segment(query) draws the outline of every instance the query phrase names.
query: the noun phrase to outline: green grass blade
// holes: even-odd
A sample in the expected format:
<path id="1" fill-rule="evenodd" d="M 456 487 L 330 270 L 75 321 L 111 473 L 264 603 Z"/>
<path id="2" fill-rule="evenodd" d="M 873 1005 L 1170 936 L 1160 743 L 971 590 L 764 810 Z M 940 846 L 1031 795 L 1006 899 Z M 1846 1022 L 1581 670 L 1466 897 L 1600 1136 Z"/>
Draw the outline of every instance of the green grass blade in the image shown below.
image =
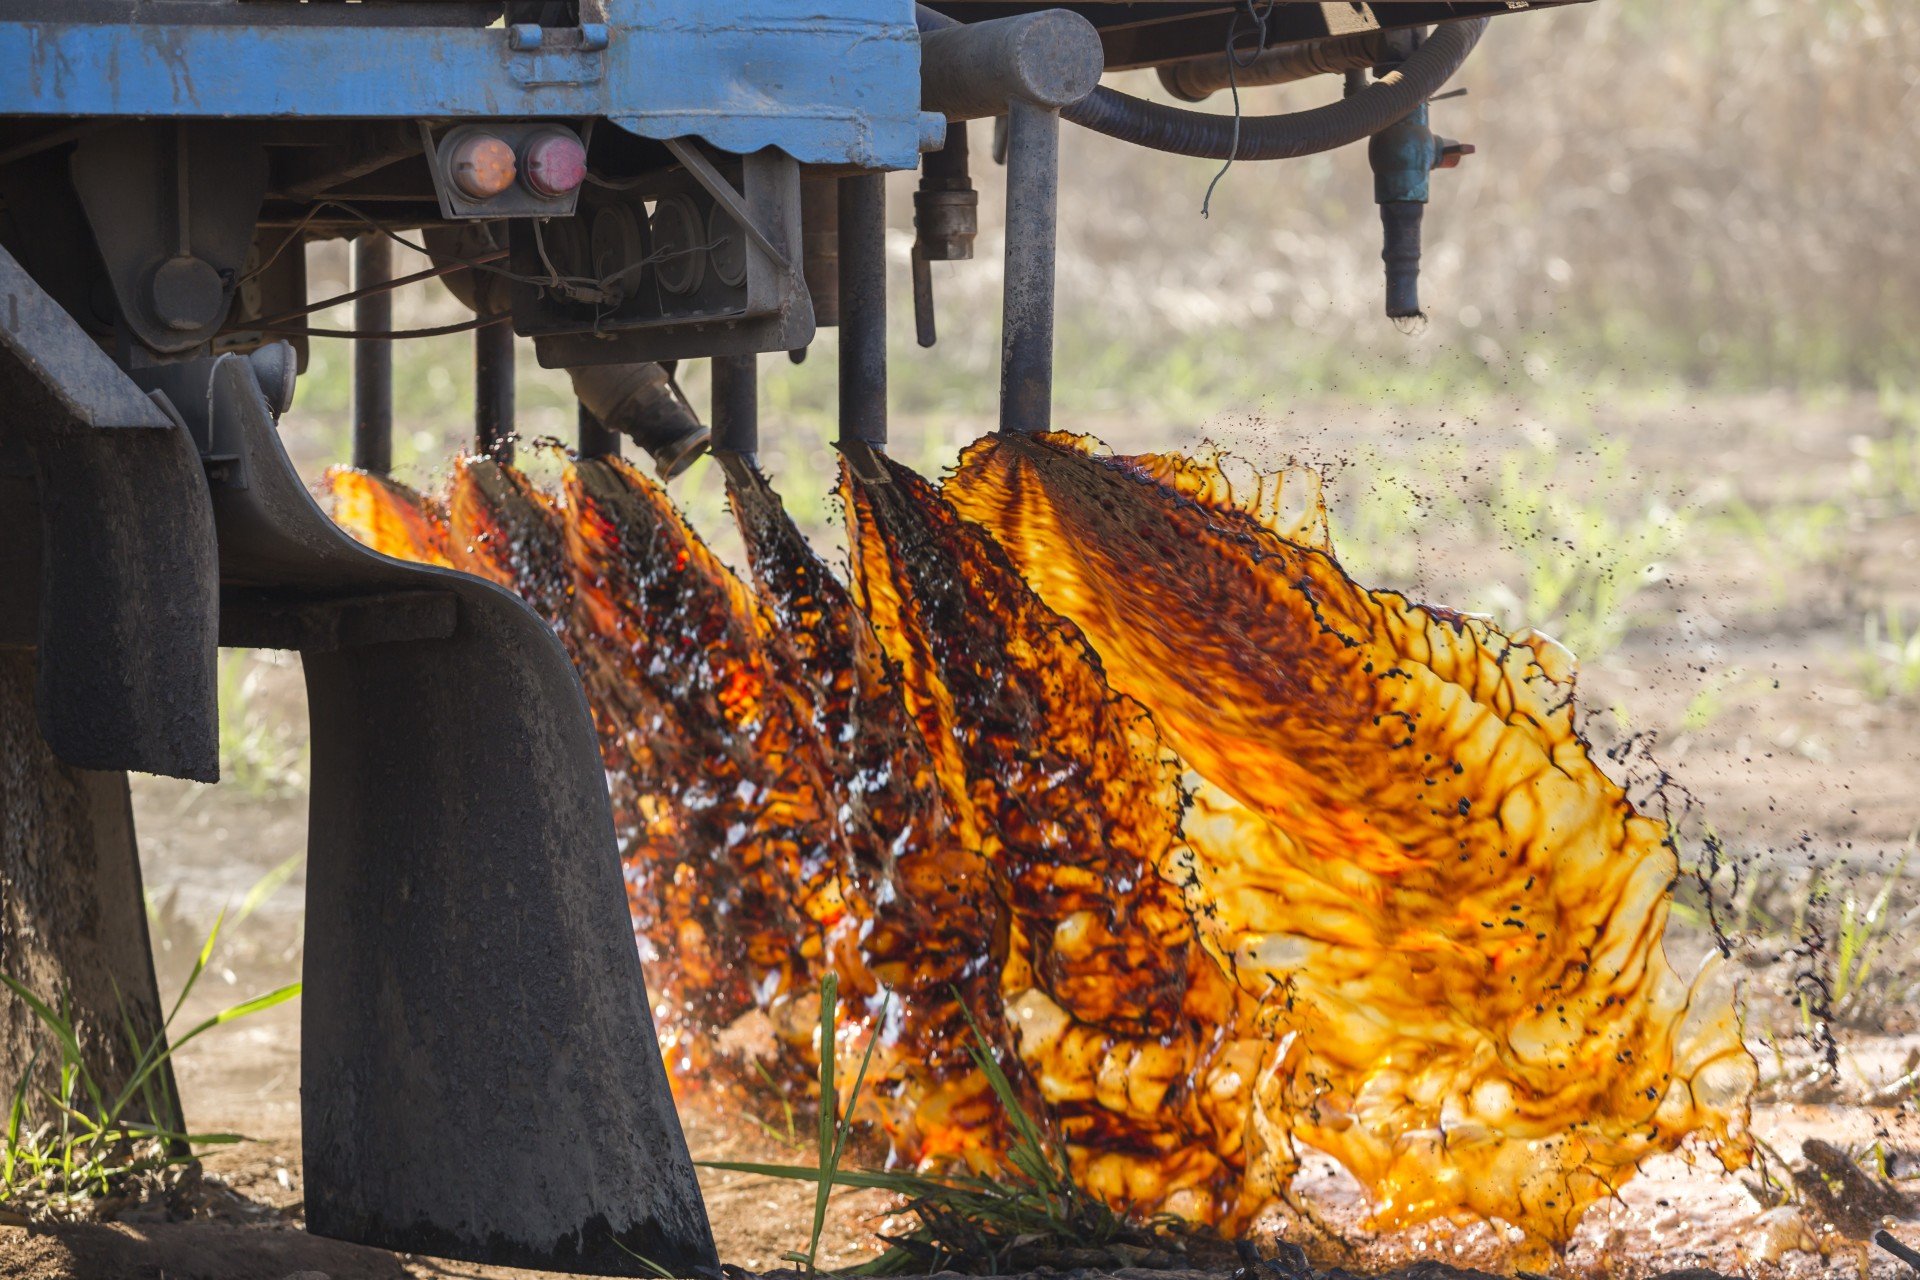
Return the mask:
<path id="1" fill-rule="evenodd" d="M 180 1052 L 180 1048 L 201 1034 L 254 1013 L 286 1003 L 300 994 L 300 983 L 289 983 L 264 994 L 223 1009 L 175 1041 L 170 1048 L 165 1048 L 150 1058 L 121 1092 L 121 1098 L 132 1098 L 132 1094 L 159 1070 L 159 1065 Z M 165 1045 L 165 1033 L 155 1039 L 157 1046 Z"/>
<path id="2" fill-rule="evenodd" d="M 120 1012 L 123 1036 L 135 1064 L 129 1078 L 139 1082 L 135 1087 L 148 1120 L 156 1124 L 184 1125 L 184 1118 L 173 1098 L 165 1076 L 147 1067 L 151 1059 L 168 1054 L 165 1029 L 160 1029 L 144 1046 L 116 981 L 114 987 L 116 1002 Z M 127 1089 L 116 1099 L 113 1110 L 113 1119 L 124 1113 L 134 1090 Z"/>
<path id="3" fill-rule="evenodd" d="M 830 972 L 822 979 L 819 1036 L 819 1107 L 817 1160 L 823 1175 L 817 1185 L 815 1206 L 805 1265 L 809 1273 L 816 1270 L 815 1260 L 823 1231 L 838 1153 L 837 1132 L 839 1117 L 836 1079 L 838 982 L 835 974 Z"/>
<path id="4" fill-rule="evenodd" d="M 303 851 L 292 855 L 262 875 L 246 893 L 231 923 L 236 928 L 279 890 L 298 868 L 306 856 Z"/>
<path id="5" fill-rule="evenodd" d="M 128 1137 L 152 1139 L 167 1143 L 178 1142 L 195 1147 L 232 1145 L 251 1140 L 246 1134 L 227 1132 L 194 1133 L 168 1128 L 143 1125 L 130 1125 L 123 1131 Z"/>
<path id="6" fill-rule="evenodd" d="M 67 1078 L 65 1073 L 69 1067 L 77 1074 L 97 1109 L 105 1111 L 105 1102 L 90 1072 L 82 1070 L 85 1062 L 71 1017 L 58 1012 L 34 994 L 22 983 L 9 975 L 0 975 L 0 981 L 26 1004 L 47 1029 L 53 1033 L 61 1049 L 63 1064 L 63 1081 Z"/>
<path id="7" fill-rule="evenodd" d="M 890 997 L 882 1005 L 881 1012 L 869 1037 L 845 1110 L 837 1129 L 831 1168 L 837 1169 L 853 1124 L 859 1098 L 879 1037 L 878 1027 L 884 1020 Z"/>
<path id="8" fill-rule="evenodd" d="M 660 1264 L 628 1247 L 616 1237 L 610 1235 L 610 1238 L 617 1248 L 636 1260 L 653 1275 L 663 1280 L 675 1280 L 674 1273 Z"/>
<path id="9" fill-rule="evenodd" d="M 755 1070 L 767 1087 L 779 1097 L 784 1116 L 786 1130 L 784 1145 L 792 1146 L 798 1142 L 795 1124 L 795 1111 L 791 1100 L 761 1060 L 755 1059 L 752 1064 Z M 759 1122 L 772 1136 L 779 1137 L 763 1122 Z"/>
<path id="10" fill-rule="evenodd" d="M 275 1007 L 301 995 L 303 983 L 295 981 L 262 995 L 247 1000 L 223 1010 L 198 1024 L 173 1043 L 172 1051 L 176 1052 L 194 1038 L 213 1028 Z"/>
<path id="11" fill-rule="evenodd" d="M 0 1158 L 0 1190 L 11 1191 L 20 1145 L 20 1135 L 25 1119 L 32 1078 L 37 1067 L 40 1050 L 36 1044 L 10 1102 L 4 1154 Z"/>
<path id="12" fill-rule="evenodd" d="M 827 1182 L 832 1185 L 858 1189 L 876 1189 L 910 1196 L 945 1189 L 947 1185 L 921 1175 L 898 1172 L 846 1170 L 825 1171 L 815 1167 L 743 1161 L 698 1160 L 693 1163 L 703 1168 L 806 1182 Z"/>
<path id="13" fill-rule="evenodd" d="M 967 1051 L 988 1082 L 1015 1129 L 1019 1139 L 1007 1156 L 1050 1195 L 1061 1194 L 1063 1187 L 1071 1187 L 1050 1155 L 1043 1135 L 1022 1104 L 1012 1083 L 993 1054 L 991 1043 L 964 1000 L 961 1005 L 974 1039 Z M 1024 1162 L 1020 1159 L 1022 1146 L 1031 1158 Z"/>
<path id="14" fill-rule="evenodd" d="M 224 906 L 216 917 L 214 924 L 208 934 L 183 986 L 165 1020 L 163 1026 L 169 1028 L 208 965 L 224 923 L 226 912 Z"/>

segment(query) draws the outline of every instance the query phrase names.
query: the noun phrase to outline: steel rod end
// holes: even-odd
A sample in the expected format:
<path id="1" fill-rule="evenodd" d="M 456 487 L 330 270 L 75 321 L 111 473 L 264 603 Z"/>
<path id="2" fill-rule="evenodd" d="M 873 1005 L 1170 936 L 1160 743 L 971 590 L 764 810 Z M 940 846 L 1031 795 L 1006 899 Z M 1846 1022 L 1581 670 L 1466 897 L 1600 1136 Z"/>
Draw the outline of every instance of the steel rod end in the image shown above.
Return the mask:
<path id="1" fill-rule="evenodd" d="M 763 482 L 756 454 L 726 449 L 716 449 L 711 454 L 724 473 L 731 485 L 750 485 Z"/>
<path id="2" fill-rule="evenodd" d="M 875 446 L 865 441 L 856 439 L 836 441 L 836 446 L 846 460 L 850 471 L 856 480 L 866 484 L 891 484 L 891 478 L 884 462 L 882 452 Z"/>

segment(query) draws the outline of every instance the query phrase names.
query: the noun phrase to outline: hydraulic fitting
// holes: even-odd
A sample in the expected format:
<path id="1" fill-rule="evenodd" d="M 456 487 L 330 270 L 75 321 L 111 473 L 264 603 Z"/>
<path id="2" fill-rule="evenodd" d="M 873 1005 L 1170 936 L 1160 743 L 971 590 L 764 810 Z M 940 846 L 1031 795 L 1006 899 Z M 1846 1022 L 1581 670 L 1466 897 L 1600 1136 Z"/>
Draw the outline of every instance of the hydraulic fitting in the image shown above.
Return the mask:
<path id="1" fill-rule="evenodd" d="M 1430 129 L 1428 104 L 1422 103 L 1413 113 L 1371 137 L 1368 154 L 1374 174 L 1376 201 L 1380 207 L 1383 230 L 1383 258 L 1386 274 L 1386 314 L 1394 320 L 1421 316 L 1418 292 L 1423 212 L 1430 197 L 1430 173 L 1437 168 L 1453 168 L 1475 148 L 1437 135 Z"/>
<path id="2" fill-rule="evenodd" d="M 943 149 L 923 156 L 920 181 L 914 196 L 916 247 L 926 261 L 971 260 L 978 227 L 978 194 L 970 180 L 968 131 L 965 121 L 949 122 Z"/>
<path id="3" fill-rule="evenodd" d="M 923 157 L 919 184 L 914 196 L 916 237 L 911 258 L 916 337 L 921 347 L 933 347 L 936 337 L 931 261 L 971 260 L 978 227 L 978 194 L 970 181 L 968 127 L 962 119 L 947 124 L 944 147 Z"/>

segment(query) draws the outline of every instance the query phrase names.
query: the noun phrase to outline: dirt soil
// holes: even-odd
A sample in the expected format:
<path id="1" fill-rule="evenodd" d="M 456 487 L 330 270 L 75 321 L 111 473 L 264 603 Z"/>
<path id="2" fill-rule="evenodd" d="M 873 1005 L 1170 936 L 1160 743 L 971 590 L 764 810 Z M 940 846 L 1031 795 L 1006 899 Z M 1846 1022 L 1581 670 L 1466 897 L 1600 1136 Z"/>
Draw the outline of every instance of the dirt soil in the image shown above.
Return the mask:
<path id="1" fill-rule="evenodd" d="M 1812 405 L 1780 396 L 1618 411 L 1589 407 L 1583 429 L 1631 443 L 1634 487 L 1719 485 L 1778 528 L 1795 505 L 1830 500 L 1842 507 L 1830 550 L 1796 560 L 1757 540 L 1696 539 L 1675 551 L 1659 589 L 1641 602 L 1654 616 L 1582 672 L 1590 726 L 1602 743 L 1653 730 L 1658 758 L 1697 796 L 1723 840 L 1781 872 L 1794 866 L 1836 867 L 1843 883 L 1878 883 L 1920 822 L 1920 718 L 1913 703 L 1863 698 L 1850 676 L 1864 601 L 1920 605 L 1920 513 L 1860 516 L 1853 441 L 1884 431 L 1869 399 Z M 390 1254 L 306 1235 L 301 1225 L 297 1003 L 223 1028 L 193 1044 L 176 1063 L 186 1108 L 196 1129 L 242 1131 L 252 1140 L 207 1158 L 203 1216 L 187 1222 L 138 1221 L 0 1230 L 0 1280 L 287 1280 L 521 1276 L 529 1273 Z M 299 975 L 305 704 L 296 660 L 241 658 L 246 687 L 231 709 L 254 734 L 247 777 L 212 788 L 148 777 L 134 782 L 162 990 L 171 994 L 219 909 L 261 898 L 228 933 L 186 1016 L 209 1012 Z M 1821 1275 L 1904 1276 L 1892 1258 L 1794 1208 L 1765 1208 L 1748 1188 L 1758 1180 L 1676 1158 L 1658 1161 L 1587 1219 L 1564 1257 L 1534 1258 L 1493 1227 L 1435 1227 L 1341 1249 L 1326 1232 L 1357 1235 L 1362 1212 L 1354 1182 L 1329 1162 L 1311 1163 L 1302 1184 L 1323 1222 L 1277 1216 L 1264 1232 L 1307 1245 L 1317 1264 L 1369 1271 L 1426 1259 L 1507 1272 L 1640 1278 L 1691 1266 L 1790 1280 Z M 1808 1137 L 1861 1146 L 1878 1141 L 1897 1174 L 1920 1172 L 1920 1117 L 1910 1096 L 1865 1100 L 1920 1055 L 1920 1030 L 1911 1007 L 1866 1008 L 1841 1034 L 1848 1086 L 1837 1096 L 1795 1092 L 1815 1053 L 1783 1020 L 1778 966 L 1748 958 L 1754 1047 L 1770 1080 L 1754 1129 L 1790 1165 Z M 1322 460 L 1356 459 L 1365 448 L 1418 473 L 1432 491 L 1477 491 L 1497 458 L 1562 430 L 1518 409 L 1472 421 L 1420 420 L 1344 407 L 1211 425 L 1211 434 L 1269 463 L 1290 452 Z M 1436 504 L 1433 517 L 1395 545 L 1354 546 L 1346 558 L 1365 578 L 1446 603 L 1519 564 L 1486 551 L 1460 515 Z M 806 1185 L 709 1171 L 702 1176 L 723 1261 L 750 1271 L 772 1270 L 804 1243 L 813 1194 Z M 691 1100 L 683 1111 L 695 1157 L 807 1162 L 806 1150 L 744 1120 L 739 1106 Z M 878 1192 L 836 1194 L 822 1266 L 843 1268 L 871 1257 L 892 1205 Z M 1142 423 L 1089 424 L 1118 447 L 1167 446 Z M 1742 673 L 1713 715 L 1681 715 L 1719 672 Z M 1458 445 L 1444 473 L 1413 442 Z M 1351 466 L 1337 482 L 1344 502 L 1367 480 Z M 1920 1222 L 1906 1221 L 1894 1233 L 1920 1248 Z M 1913 957 L 1912 933 L 1890 939 L 1890 952 Z"/>

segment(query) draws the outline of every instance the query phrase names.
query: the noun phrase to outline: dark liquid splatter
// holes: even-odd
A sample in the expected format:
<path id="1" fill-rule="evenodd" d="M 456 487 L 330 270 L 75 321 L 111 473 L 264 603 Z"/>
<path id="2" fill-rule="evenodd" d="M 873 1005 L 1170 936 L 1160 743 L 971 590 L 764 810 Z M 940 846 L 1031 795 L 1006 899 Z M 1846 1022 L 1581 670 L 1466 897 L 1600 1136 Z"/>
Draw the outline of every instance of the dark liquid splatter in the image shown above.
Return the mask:
<path id="1" fill-rule="evenodd" d="M 883 459 L 884 479 L 843 482 L 854 559 L 851 585 L 827 572 L 760 476 L 736 467 L 729 488 L 749 552 L 752 588 L 714 559 L 654 483 L 619 463 L 578 463 L 551 499 L 492 462 L 460 466 L 444 513 L 408 493 L 347 472 L 334 479 L 340 519 L 381 550 L 466 567 L 519 590 L 560 631 L 582 672 L 612 781 L 634 916 L 649 960 L 670 1060 L 683 1082 L 709 1079 L 720 1033 L 752 1010 L 767 1018 L 788 1081 L 811 1067 L 812 990 L 829 969 L 859 1001 L 841 1055 L 880 1037 L 870 1107 L 903 1158 L 994 1160 L 1005 1125 L 963 1050 L 970 1007 L 1088 1189 L 1116 1206 L 1238 1227 L 1288 1193 L 1302 1144 L 1335 1155 L 1374 1196 L 1382 1226 L 1446 1217 L 1498 1217 L 1554 1241 L 1642 1159 L 1699 1132 L 1737 1161 L 1752 1070 L 1725 990 L 1676 975 L 1661 948 L 1674 865 L 1663 830 L 1597 768 L 1574 727 L 1570 665 L 1556 645 L 1356 586 L 1332 559 L 1316 489 L 1263 476 L 1237 489 L 1220 464 L 1177 457 L 1100 458 L 1081 440 L 992 438 L 971 448 L 945 491 Z"/>

